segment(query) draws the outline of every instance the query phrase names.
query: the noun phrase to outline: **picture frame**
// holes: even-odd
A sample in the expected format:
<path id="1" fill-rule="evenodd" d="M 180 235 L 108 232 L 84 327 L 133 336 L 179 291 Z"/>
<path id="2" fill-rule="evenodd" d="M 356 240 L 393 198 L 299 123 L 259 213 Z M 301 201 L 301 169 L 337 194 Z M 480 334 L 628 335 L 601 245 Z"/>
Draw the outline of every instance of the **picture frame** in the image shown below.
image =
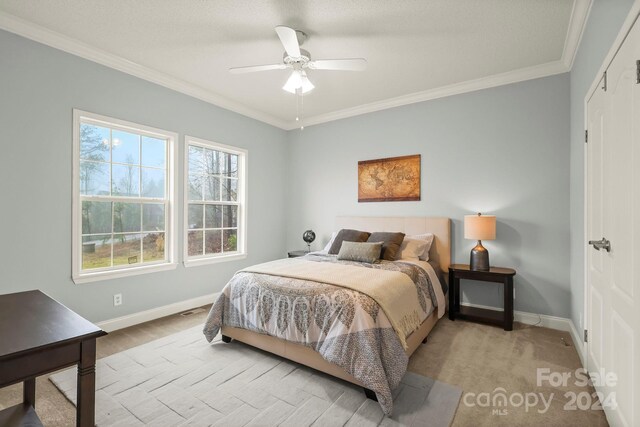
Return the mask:
<path id="1" fill-rule="evenodd" d="M 369 160 L 358 161 L 358 202 L 416 201 L 421 200 L 421 154 Z"/>

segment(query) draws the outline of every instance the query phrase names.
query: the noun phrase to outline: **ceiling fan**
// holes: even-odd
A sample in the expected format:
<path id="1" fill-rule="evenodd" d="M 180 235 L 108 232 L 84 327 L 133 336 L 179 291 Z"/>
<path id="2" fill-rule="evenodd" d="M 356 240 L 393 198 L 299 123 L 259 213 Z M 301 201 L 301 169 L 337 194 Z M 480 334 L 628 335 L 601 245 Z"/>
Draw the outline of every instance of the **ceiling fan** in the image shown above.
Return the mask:
<path id="1" fill-rule="evenodd" d="M 262 71 L 291 69 L 293 70 L 289 78 L 283 87 L 285 91 L 295 94 L 300 93 L 306 93 L 314 89 L 314 86 L 308 78 L 306 69 L 315 70 L 360 71 L 366 69 L 367 61 L 362 58 L 336 59 L 328 59 L 312 60 L 309 52 L 300 47 L 308 37 L 304 32 L 284 26 L 276 26 L 275 30 L 285 50 L 283 57 L 283 63 L 279 64 L 263 65 L 239 67 L 229 68 L 230 73 L 238 74 Z"/>

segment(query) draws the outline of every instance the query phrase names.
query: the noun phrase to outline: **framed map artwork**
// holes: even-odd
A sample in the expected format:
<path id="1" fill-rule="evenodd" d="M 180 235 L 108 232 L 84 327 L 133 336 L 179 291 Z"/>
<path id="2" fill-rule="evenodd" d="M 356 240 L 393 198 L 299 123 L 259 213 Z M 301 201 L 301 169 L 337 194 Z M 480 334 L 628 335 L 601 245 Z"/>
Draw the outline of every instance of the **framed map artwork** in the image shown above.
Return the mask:
<path id="1" fill-rule="evenodd" d="M 419 201 L 421 194 L 421 155 L 407 156 L 370 160 L 358 162 L 358 202 L 399 201 Z"/>

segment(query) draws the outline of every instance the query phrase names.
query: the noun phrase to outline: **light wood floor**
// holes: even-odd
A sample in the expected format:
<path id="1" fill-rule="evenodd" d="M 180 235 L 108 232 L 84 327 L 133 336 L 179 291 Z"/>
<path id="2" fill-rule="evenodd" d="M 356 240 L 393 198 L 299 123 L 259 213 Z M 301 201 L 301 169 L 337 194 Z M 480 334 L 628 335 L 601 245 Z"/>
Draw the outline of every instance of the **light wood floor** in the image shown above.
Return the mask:
<path id="1" fill-rule="evenodd" d="M 547 368 L 555 372 L 572 372 L 581 366 L 574 347 L 563 344 L 572 342 L 568 333 L 516 323 L 512 332 L 506 332 L 498 328 L 461 321 L 452 322 L 443 317 L 430 334 L 428 343 L 421 346 L 411 358 L 408 370 L 451 384 L 459 385 L 464 391 L 453 426 L 607 426 L 602 411 L 575 411 L 563 410 L 568 398 L 564 393 L 593 392 L 592 389 L 575 387 L 571 384 L 558 389 L 536 386 L 536 368 Z M 178 314 L 114 332 L 98 340 L 98 359 L 186 329 L 203 323 L 209 307 L 205 312 L 185 317 Z M 508 406 L 506 415 L 494 415 L 491 407 L 469 406 L 464 403 L 465 393 L 492 393 L 501 386 L 509 397 L 513 393 L 543 393 L 546 400 L 554 393 L 549 410 L 541 414 L 542 403 L 526 411 L 524 406 L 518 407 Z M 75 409 L 52 384 L 46 376 L 37 379 L 36 408 L 45 426 L 75 426 Z M 19 403 L 22 397 L 22 385 L 14 385 L 0 390 L 0 409 Z M 474 398 L 466 398 L 467 402 L 475 402 Z"/>

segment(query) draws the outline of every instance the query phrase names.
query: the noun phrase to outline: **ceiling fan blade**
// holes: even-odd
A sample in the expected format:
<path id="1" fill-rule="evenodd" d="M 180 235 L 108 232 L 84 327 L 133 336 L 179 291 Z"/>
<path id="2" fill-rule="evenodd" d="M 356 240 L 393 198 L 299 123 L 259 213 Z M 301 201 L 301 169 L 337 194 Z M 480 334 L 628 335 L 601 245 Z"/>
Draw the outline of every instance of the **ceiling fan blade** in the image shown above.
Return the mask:
<path id="1" fill-rule="evenodd" d="M 260 71 L 279 70 L 285 69 L 288 67 L 284 64 L 273 64 L 271 65 L 264 65 L 252 66 L 238 67 L 230 68 L 229 71 L 234 74 L 240 74 Z"/>
<path id="2" fill-rule="evenodd" d="M 301 55 L 296 32 L 294 29 L 284 26 L 276 26 L 275 30 L 280 40 L 283 45 L 285 50 L 289 56 L 295 58 L 299 58 Z"/>
<path id="3" fill-rule="evenodd" d="M 355 71 L 362 71 L 366 69 L 367 65 L 367 61 L 362 58 L 353 58 L 351 59 L 337 59 L 313 60 L 308 63 L 308 68 L 316 70 L 332 70 Z"/>

